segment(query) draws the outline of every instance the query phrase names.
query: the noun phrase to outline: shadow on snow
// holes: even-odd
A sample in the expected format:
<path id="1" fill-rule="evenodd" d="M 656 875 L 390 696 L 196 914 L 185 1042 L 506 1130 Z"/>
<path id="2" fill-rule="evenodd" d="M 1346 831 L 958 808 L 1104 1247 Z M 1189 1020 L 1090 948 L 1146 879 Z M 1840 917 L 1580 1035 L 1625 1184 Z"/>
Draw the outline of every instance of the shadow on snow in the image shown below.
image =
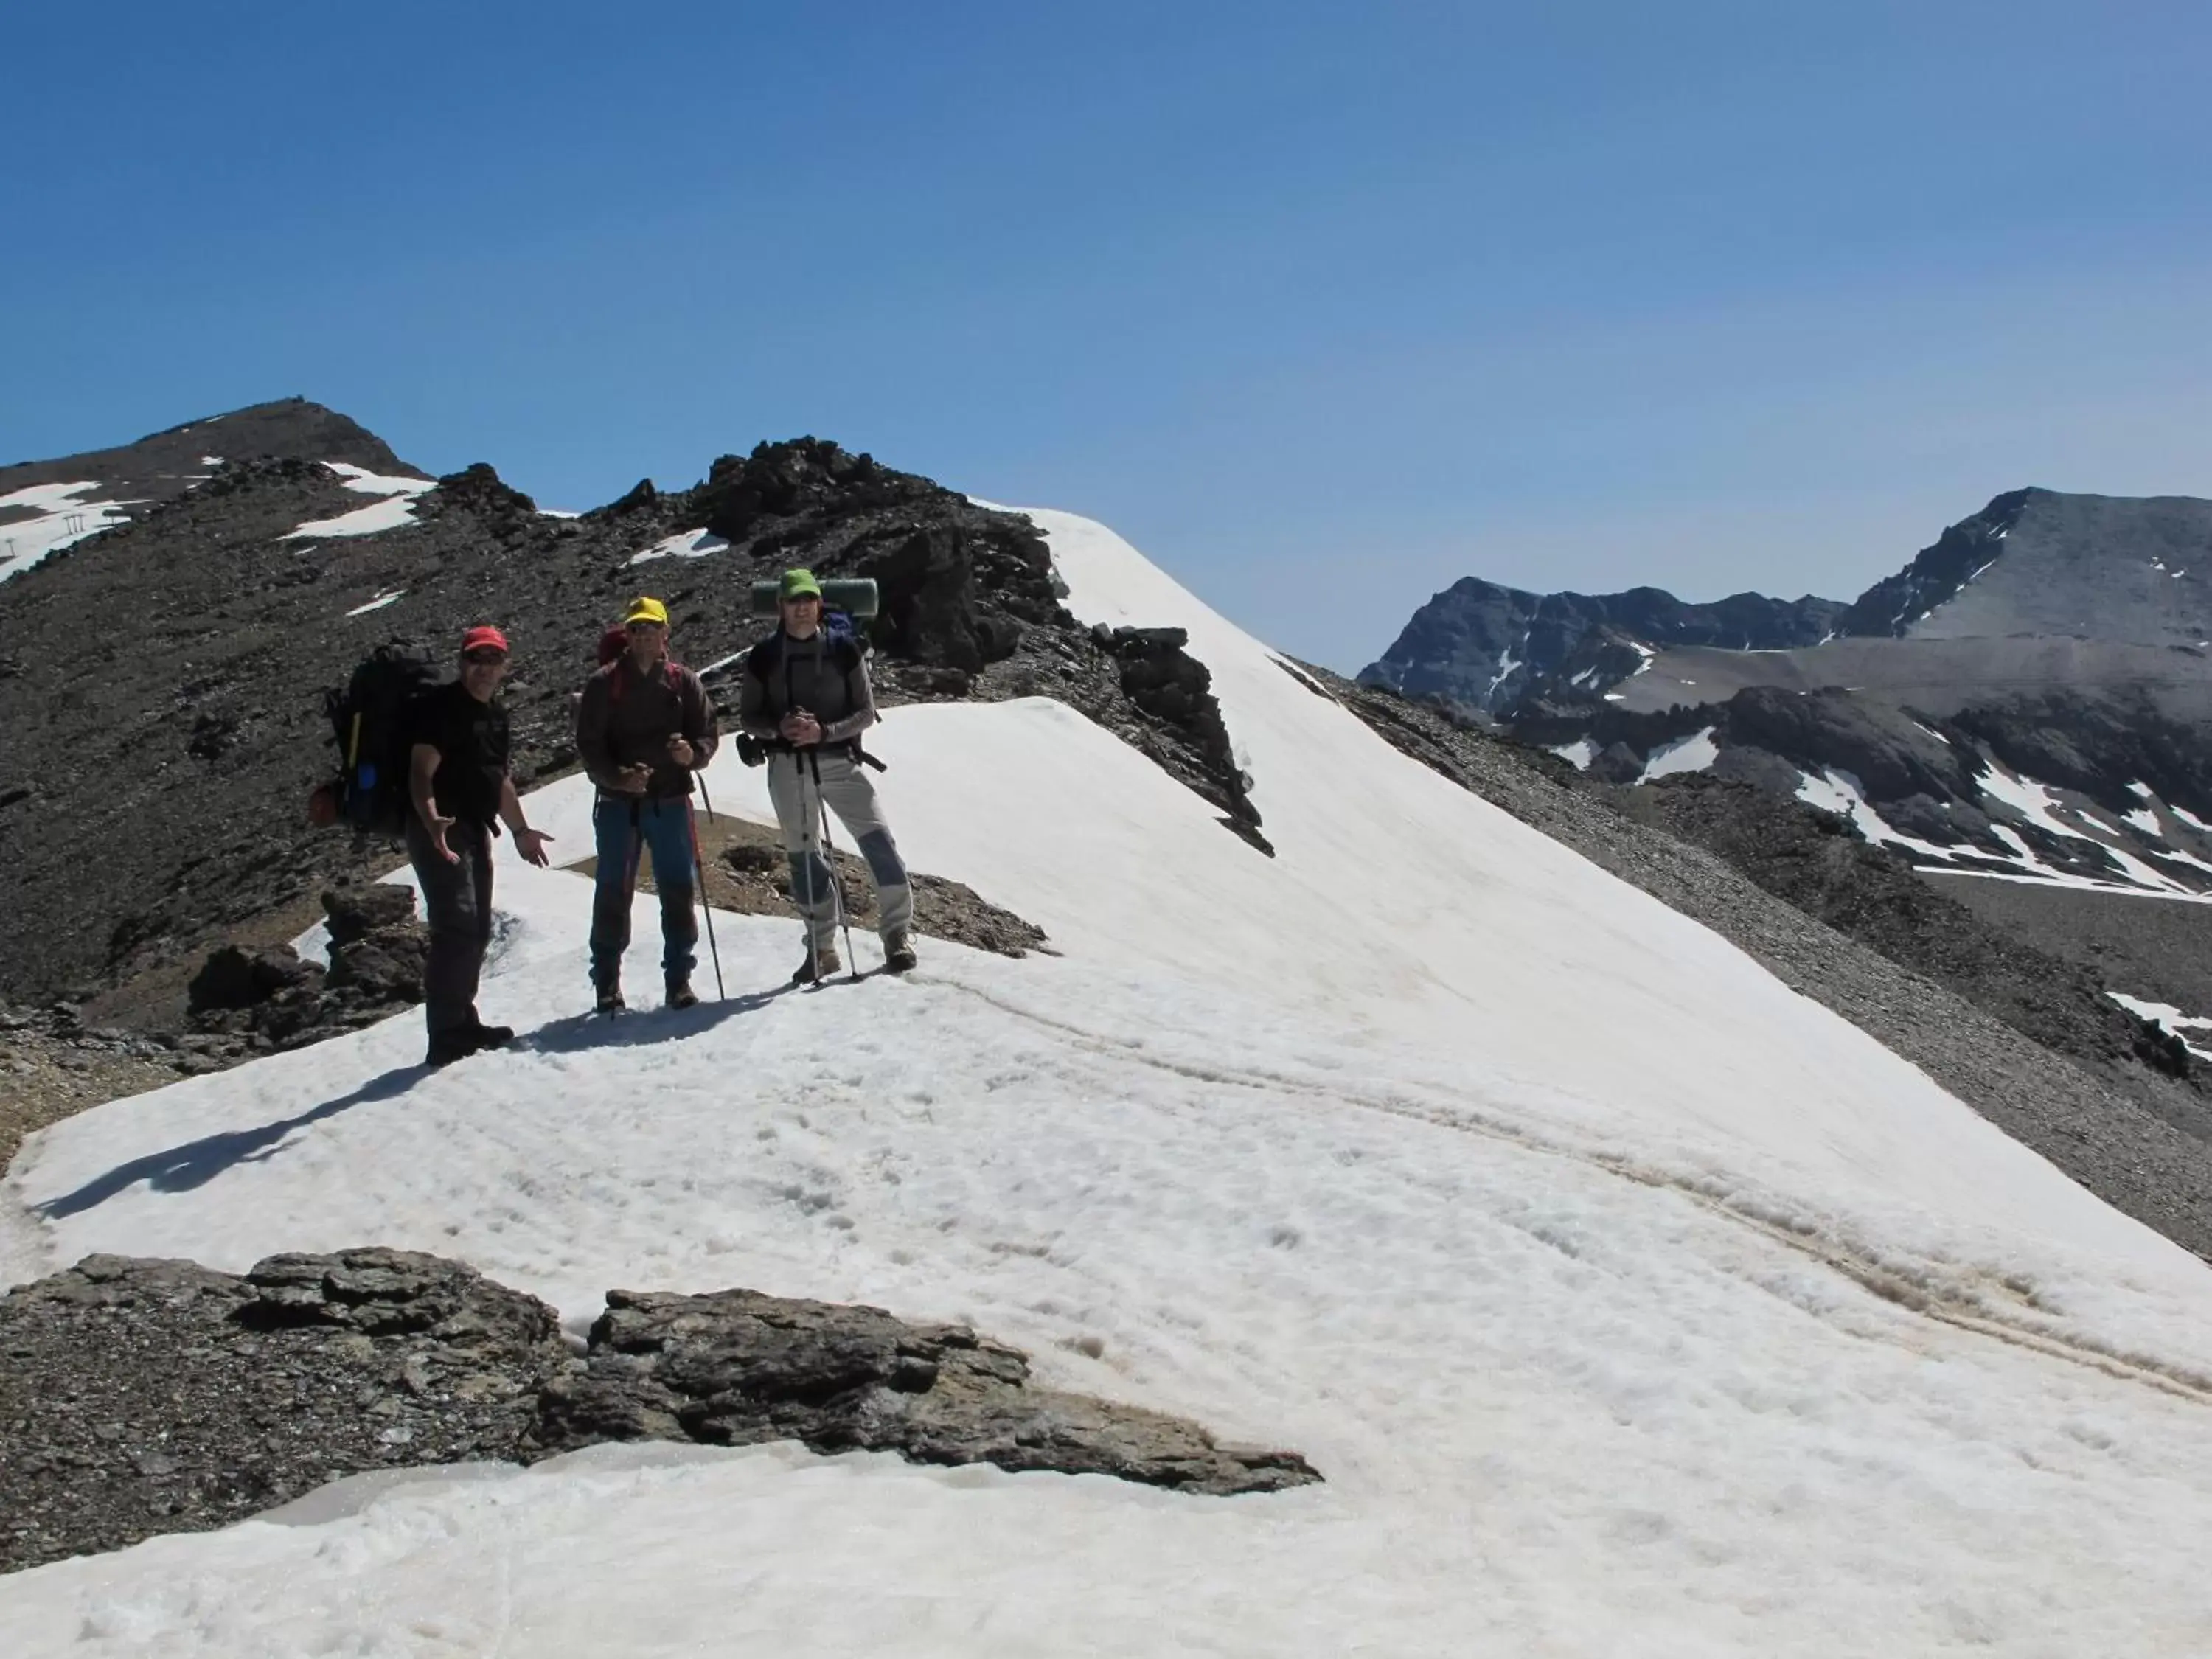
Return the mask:
<path id="1" fill-rule="evenodd" d="M 414 1065 L 389 1071 L 348 1092 L 297 1114 L 253 1128 L 223 1132 L 126 1161 L 70 1192 L 31 1206 L 33 1214 L 54 1221 L 82 1213 L 143 1182 L 155 1193 L 188 1192 L 200 1188 L 230 1169 L 272 1158 L 294 1132 L 361 1105 L 398 1097 L 434 1073 L 427 1065 Z M 787 987 L 708 1003 L 681 1012 L 658 1010 L 608 1018 L 587 1014 L 552 1021 L 518 1040 L 507 1052 L 563 1054 L 678 1041 L 702 1034 L 730 1018 L 757 1011 L 794 988 Z M 469 1060 L 462 1060 L 448 1071 L 465 1081 Z"/>

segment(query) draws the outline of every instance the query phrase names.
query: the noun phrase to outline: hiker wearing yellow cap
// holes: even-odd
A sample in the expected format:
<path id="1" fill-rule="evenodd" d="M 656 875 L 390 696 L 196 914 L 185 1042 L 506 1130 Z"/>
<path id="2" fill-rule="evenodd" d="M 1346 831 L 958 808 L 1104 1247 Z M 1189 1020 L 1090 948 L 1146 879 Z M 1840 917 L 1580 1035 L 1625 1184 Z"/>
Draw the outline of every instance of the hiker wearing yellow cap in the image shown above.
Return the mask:
<path id="1" fill-rule="evenodd" d="M 639 597 L 624 615 L 627 649 L 587 679 L 577 713 L 576 744 L 588 775 L 598 787 L 593 817 L 597 869 L 590 946 L 591 974 L 600 1012 L 622 1009 L 621 961 L 629 942 L 631 901 L 641 856 L 649 848 L 661 907 L 666 1003 L 680 1008 L 697 1001 L 689 982 L 696 960 L 697 926 L 693 903 L 697 875 L 690 813 L 693 772 L 706 766 L 718 743 L 713 707 L 697 676 L 668 656 L 669 621 L 665 605 L 656 598 Z"/>
<path id="2" fill-rule="evenodd" d="M 879 929 L 888 969 L 902 973 L 916 965 L 911 935 L 913 902 L 908 874 L 862 763 L 860 735 L 878 720 L 862 650 L 850 633 L 833 633 L 823 626 L 821 584 L 809 569 L 786 570 L 778 586 L 781 627 L 750 653 L 741 685 L 739 724 L 769 750 L 767 781 L 790 866 L 792 896 L 806 920 L 807 952 L 793 978 L 803 984 L 817 981 L 840 966 L 832 938 L 838 918 L 836 889 L 823 850 L 825 807 L 837 815 L 855 838 L 877 891 Z"/>

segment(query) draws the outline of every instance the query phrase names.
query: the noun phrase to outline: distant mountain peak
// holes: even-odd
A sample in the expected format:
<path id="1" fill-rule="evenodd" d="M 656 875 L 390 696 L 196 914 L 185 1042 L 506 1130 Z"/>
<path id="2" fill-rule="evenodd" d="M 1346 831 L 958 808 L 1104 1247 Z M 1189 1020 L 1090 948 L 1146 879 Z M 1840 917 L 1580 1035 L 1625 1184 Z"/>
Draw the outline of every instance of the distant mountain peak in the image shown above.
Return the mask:
<path id="1" fill-rule="evenodd" d="M 2032 496 L 2043 492 L 2024 488 L 1996 495 L 1982 511 L 1947 528 L 1936 543 L 1921 550 L 1905 568 L 1869 587 L 1839 619 L 1838 632 L 1857 636 L 1907 637 L 1938 608 L 1953 599 L 1966 585 L 1990 568 L 2004 552 L 2004 543 Z"/>
<path id="2" fill-rule="evenodd" d="M 1361 680 L 1419 697 L 1437 697 L 1492 714 L 1534 697 L 1595 690 L 1638 672 L 1654 649 L 1679 645 L 1705 645 L 1765 651 L 1817 644 L 1831 629 L 1844 605 L 1809 595 L 1790 602 L 1747 592 L 1708 604 L 1687 603 L 1659 588 L 1644 586 L 1607 596 L 1564 592 L 1540 595 L 1470 577 L 1462 579 L 1421 606 L 1384 656 L 1361 672 Z"/>

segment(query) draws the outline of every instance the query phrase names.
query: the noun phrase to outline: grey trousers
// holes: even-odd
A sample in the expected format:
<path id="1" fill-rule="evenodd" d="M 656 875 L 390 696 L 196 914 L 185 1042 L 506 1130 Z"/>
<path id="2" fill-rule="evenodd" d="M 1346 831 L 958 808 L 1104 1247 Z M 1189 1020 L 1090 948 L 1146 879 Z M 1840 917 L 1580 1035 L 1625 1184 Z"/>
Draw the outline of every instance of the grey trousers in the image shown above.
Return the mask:
<path id="1" fill-rule="evenodd" d="M 828 863 L 822 852 L 820 808 L 823 802 L 848 830 L 868 867 L 878 900 L 878 932 L 886 940 L 908 932 L 912 926 L 913 902 L 907 871 L 882 814 L 872 784 L 862 769 L 842 750 L 772 752 L 768 763 L 768 784 L 790 866 L 792 896 L 805 918 L 810 949 L 831 944 L 837 919 L 836 900 Z"/>
<path id="2" fill-rule="evenodd" d="M 458 821 L 447 830 L 447 845 L 460 859 L 451 864 L 438 855 L 417 816 L 410 811 L 404 836 L 411 863 L 420 885 L 428 923 L 429 942 L 424 975 L 426 1025 L 432 1038 L 467 1030 L 477 1023 L 475 1004 L 481 969 L 492 933 L 492 855 L 489 826 Z"/>

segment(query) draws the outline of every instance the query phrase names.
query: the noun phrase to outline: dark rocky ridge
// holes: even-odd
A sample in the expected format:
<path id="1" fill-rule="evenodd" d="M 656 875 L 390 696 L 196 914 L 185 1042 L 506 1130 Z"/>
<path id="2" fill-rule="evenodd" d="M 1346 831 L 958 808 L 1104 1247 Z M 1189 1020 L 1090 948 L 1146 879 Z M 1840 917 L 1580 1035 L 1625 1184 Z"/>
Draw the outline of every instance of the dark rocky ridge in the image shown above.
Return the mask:
<path id="1" fill-rule="evenodd" d="M 83 994 L 173 967 L 279 904 L 382 872 L 395 851 L 304 824 L 307 792 L 336 764 L 319 696 L 374 642 L 396 636 L 447 648 L 462 625 L 496 617 L 517 642 L 509 688 L 519 780 L 526 784 L 573 765 L 572 702 L 601 630 L 635 592 L 654 592 L 670 605 L 678 654 L 703 665 L 735 655 L 765 630 L 750 613 L 749 581 L 791 563 L 879 580 L 885 611 L 875 630 L 882 701 L 1054 696 L 1128 740 L 1220 808 L 1224 824 L 1263 844 L 1200 664 L 1158 640 L 1137 648 L 1077 625 L 1060 603 L 1044 540 L 1024 518 L 977 508 L 963 495 L 809 438 L 718 460 L 696 490 L 664 493 L 647 485 L 580 520 L 546 516 L 481 465 L 449 477 L 416 501 L 416 523 L 384 534 L 318 542 L 284 541 L 289 530 L 366 504 L 317 462 L 291 457 L 244 462 L 0 586 L 0 725 L 21 737 L 0 754 L 0 896 L 15 922 L 0 939 L 0 991 L 26 1001 Z M 709 557 L 629 561 L 671 533 L 699 527 L 733 543 Z M 708 676 L 724 702 L 735 701 L 732 664 Z M 392 591 L 398 601 L 357 617 L 346 611 Z"/>
<path id="2" fill-rule="evenodd" d="M 2004 552 L 2004 542 L 2033 491 L 2021 489 L 1996 495 L 1981 512 L 1947 528 L 1937 542 L 1921 550 L 1904 569 L 1879 581 L 1864 592 L 1840 617 L 1837 631 L 1849 635 L 1905 637 L 1924 615 L 1954 598 L 1973 574 L 1994 562 Z"/>
<path id="3" fill-rule="evenodd" d="M 958 1326 L 910 1326 L 876 1309 L 788 1301 L 741 1289 L 690 1297 L 612 1291 L 583 1356 L 568 1352 L 550 1308 L 456 1262 L 413 1252 L 369 1248 L 267 1258 L 241 1278 L 188 1263 L 99 1255 L 0 1297 L 1 1572 L 160 1535 L 219 1527 L 277 1506 L 344 1474 L 473 1461 L 523 1463 L 604 1440 L 669 1439 L 723 1446 L 793 1438 L 819 1450 L 890 1449 L 917 1462 L 1106 1474 L 1196 1493 L 1273 1492 L 1318 1479 L 1296 1454 L 1223 1444 L 1181 1419 L 1029 1386 L 1026 1357 Z"/>

